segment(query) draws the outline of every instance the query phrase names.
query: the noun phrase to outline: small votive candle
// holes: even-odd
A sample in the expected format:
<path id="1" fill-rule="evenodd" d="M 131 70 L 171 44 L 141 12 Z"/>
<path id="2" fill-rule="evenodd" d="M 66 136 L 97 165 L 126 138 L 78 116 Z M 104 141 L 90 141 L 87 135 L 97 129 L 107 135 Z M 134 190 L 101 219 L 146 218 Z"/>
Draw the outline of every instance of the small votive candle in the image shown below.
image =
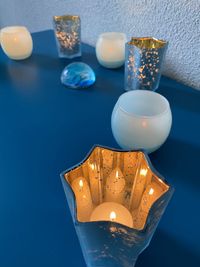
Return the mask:
<path id="1" fill-rule="evenodd" d="M 33 47 L 33 44 L 31 35 L 25 26 L 10 26 L 2 29 L 1 28 L 0 35 L 1 45 L 4 52 L 9 58 L 16 60 L 22 60 L 27 58 L 31 55 Z"/>
<path id="2" fill-rule="evenodd" d="M 76 198 L 77 210 L 77 214 L 78 220 L 82 221 L 86 221 L 90 219 L 89 218 L 93 209 L 93 206 L 92 199 L 89 187 L 87 180 L 83 177 L 79 177 L 73 180 L 71 185 Z"/>
<path id="3" fill-rule="evenodd" d="M 96 45 L 96 55 L 98 60 L 101 65 L 107 68 L 116 68 L 120 67 L 124 64 L 125 58 L 125 44 L 127 40 L 126 36 L 124 33 L 116 32 L 105 32 L 107 33 L 102 33 L 98 38 Z"/>
<path id="4" fill-rule="evenodd" d="M 91 221 L 109 221 L 118 223 L 122 224 L 131 228 L 133 225 L 133 221 L 131 213 L 125 207 L 120 204 L 113 202 L 104 202 L 95 208 L 91 215 L 90 220 Z"/>

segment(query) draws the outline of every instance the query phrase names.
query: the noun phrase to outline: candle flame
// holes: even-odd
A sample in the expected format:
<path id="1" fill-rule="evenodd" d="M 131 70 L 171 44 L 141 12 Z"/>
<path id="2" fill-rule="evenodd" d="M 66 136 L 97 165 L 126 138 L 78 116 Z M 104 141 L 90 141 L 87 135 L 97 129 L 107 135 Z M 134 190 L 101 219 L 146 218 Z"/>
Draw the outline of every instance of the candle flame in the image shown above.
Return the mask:
<path id="1" fill-rule="evenodd" d="M 149 195 L 152 195 L 154 193 L 154 189 L 152 187 L 149 191 Z"/>
<path id="2" fill-rule="evenodd" d="M 119 176 L 119 171 L 117 169 L 116 174 L 116 178 L 120 177 Z"/>
<path id="3" fill-rule="evenodd" d="M 83 187 L 83 182 L 82 178 L 79 182 L 79 186 L 82 187 Z"/>
<path id="4" fill-rule="evenodd" d="M 145 176 L 146 176 L 148 170 L 146 169 L 141 169 L 140 171 L 140 175 Z"/>
<path id="5" fill-rule="evenodd" d="M 110 220 L 113 221 L 116 219 L 116 213 L 113 211 L 111 211 L 110 216 Z"/>
<path id="6" fill-rule="evenodd" d="M 145 129 L 147 126 L 147 122 L 146 121 L 142 121 L 142 125 Z"/>
<path id="7" fill-rule="evenodd" d="M 90 165 L 91 169 L 94 170 L 95 168 L 95 164 L 93 163 L 91 164 Z"/>

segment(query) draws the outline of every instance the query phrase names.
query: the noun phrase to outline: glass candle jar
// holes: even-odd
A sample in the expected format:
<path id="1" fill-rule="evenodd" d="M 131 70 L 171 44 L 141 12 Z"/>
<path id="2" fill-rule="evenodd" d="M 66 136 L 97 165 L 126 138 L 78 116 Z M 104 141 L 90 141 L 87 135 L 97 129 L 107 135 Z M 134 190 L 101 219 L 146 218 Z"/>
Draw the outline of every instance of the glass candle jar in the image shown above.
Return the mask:
<path id="1" fill-rule="evenodd" d="M 158 88 L 160 80 L 162 67 L 164 58 L 168 43 L 164 40 L 160 40 L 150 37 L 144 37 L 140 38 L 132 38 L 130 42 L 126 43 L 126 49 L 125 72 L 125 90 L 129 90 L 142 89 L 155 91 Z"/>
<path id="2" fill-rule="evenodd" d="M 0 34 L 1 45 L 4 52 L 9 58 L 16 60 L 20 60 L 28 58 L 31 54 L 32 53 L 33 45 L 31 34 L 29 32 L 26 27 L 22 26 L 11 26 L 1 29 Z"/>
<path id="3" fill-rule="evenodd" d="M 53 19 L 54 25 L 54 29 L 56 40 L 59 57 L 70 58 L 78 57 L 81 56 L 81 21 L 79 16 L 71 15 L 64 15 L 62 16 L 54 16 Z"/>
<path id="4" fill-rule="evenodd" d="M 127 40 L 126 36 L 124 33 L 114 32 L 107 32 L 99 35 L 96 45 L 96 55 L 98 60 L 101 65 L 107 68 L 117 68 L 121 67 L 124 63 L 125 59 L 125 44 Z"/>
<path id="5" fill-rule="evenodd" d="M 113 134 L 117 142 L 122 148 L 127 149 L 145 149 L 149 154 L 157 149 L 164 143 L 168 136 L 171 128 L 172 121 L 172 117 L 170 107 L 168 102 L 166 98 L 157 93 L 145 90 L 135 90 L 123 94 L 120 96 L 114 108 L 112 115 L 111 123 L 112 129 Z"/>

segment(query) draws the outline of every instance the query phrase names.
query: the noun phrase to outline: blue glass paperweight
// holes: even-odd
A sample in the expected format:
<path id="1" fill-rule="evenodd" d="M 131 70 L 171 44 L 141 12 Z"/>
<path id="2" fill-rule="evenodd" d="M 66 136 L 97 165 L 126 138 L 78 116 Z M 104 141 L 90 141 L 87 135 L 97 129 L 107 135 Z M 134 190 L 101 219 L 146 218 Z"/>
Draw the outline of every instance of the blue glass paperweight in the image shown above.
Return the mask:
<path id="1" fill-rule="evenodd" d="M 94 83 L 96 79 L 95 74 L 91 67 L 88 65 L 84 63 L 80 62 L 74 62 L 65 67 L 61 75 L 61 83 L 68 87 L 74 89 L 86 88 L 90 86 Z"/>

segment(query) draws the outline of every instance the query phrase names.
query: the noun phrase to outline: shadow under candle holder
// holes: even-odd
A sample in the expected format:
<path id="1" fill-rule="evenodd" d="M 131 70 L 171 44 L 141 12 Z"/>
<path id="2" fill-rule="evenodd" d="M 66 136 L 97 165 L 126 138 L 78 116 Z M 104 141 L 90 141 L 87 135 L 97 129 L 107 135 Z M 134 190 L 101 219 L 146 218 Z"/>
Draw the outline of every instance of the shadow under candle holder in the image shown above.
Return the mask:
<path id="1" fill-rule="evenodd" d="M 140 253 L 148 246 L 155 231 L 159 221 L 169 201 L 173 194 L 173 189 L 156 171 L 152 166 L 148 157 L 143 151 L 124 151 L 98 146 L 94 146 L 85 159 L 77 165 L 65 171 L 61 174 L 61 178 L 68 203 L 74 224 L 80 243 L 86 263 L 88 267 L 104 266 L 109 267 L 133 267 Z M 105 218 L 93 221 L 94 210 L 104 204 L 110 205 L 114 206 L 112 202 L 106 202 L 109 193 L 110 200 L 118 198 L 118 203 L 114 202 L 131 214 L 133 221 L 132 227 L 125 222 L 120 224 L 118 208 L 110 213 L 115 215 L 105 220 Z"/>

